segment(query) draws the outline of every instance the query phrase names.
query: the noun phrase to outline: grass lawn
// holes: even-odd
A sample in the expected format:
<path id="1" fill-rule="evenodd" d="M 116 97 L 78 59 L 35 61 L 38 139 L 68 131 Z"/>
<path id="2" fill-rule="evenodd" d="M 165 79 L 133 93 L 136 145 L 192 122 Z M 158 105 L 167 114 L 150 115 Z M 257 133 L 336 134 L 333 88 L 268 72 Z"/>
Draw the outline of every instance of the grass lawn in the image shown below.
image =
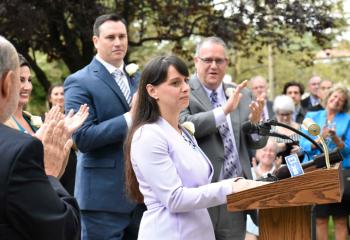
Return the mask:
<path id="1" fill-rule="evenodd" d="M 334 234 L 334 227 L 332 218 L 330 218 L 328 225 L 328 240 L 333 240 L 335 239 Z"/>

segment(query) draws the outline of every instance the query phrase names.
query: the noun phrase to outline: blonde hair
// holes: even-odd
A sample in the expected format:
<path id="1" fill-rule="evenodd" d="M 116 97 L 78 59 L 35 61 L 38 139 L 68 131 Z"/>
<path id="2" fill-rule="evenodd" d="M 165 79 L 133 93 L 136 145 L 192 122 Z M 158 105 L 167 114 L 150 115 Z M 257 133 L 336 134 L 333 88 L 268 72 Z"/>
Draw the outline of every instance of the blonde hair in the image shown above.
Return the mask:
<path id="1" fill-rule="evenodd" d="M 327 104 L 327 103 L 331 95 L 335 92 L 339 92 L 343 94 L 345 96 L 346 100 L 341 111 L 339 112 L 343 112 L 345 113 L 349 111 L 350 107 L 350 95 L 349 90 L 345 87 L 337 84 L 327 91 L 326 97 L 324 99 L 322 103 L 326 108 Z"/>

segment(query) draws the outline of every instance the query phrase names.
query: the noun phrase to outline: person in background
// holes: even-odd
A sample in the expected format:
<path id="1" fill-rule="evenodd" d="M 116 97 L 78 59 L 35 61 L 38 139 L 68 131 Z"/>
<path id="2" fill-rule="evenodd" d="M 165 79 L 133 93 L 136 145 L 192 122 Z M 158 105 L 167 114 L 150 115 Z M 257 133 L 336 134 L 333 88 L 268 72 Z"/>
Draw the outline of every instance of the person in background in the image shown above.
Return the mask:
<path id="1" fill-rule="evenodd" d="M 343 168 L 343 175 L 347 177 L 350 167 L 350 115 L 347 113 L 350 108 L 350 96 L 349 92 L 345 87 L 339 86 L 335 86 L 329 90 L 323 101 L 324 110 L 313 112 L 308 112 L 305 118 L 310 118 L 322 128 L 321 135 L 325 140 L 330 151 L 338 148 L 343 156 L 342 166 Z M 342 202 L 322 205 L 318 205 L 315 207 L 316 217 L 316 234 L 318 240 L 328 239 L 328 224 L 329 216 L 333 217 L 335 232 L 335 239 L 340 240 L 348 239 L 347 218 L 350 207 L 350 202 L 343 197 Z M 308 153 L 309 159 L 305 156 L 305 161 L 311 160 L 314 155 L 320 154 L 320 152 L 314 145 L 302 137 L 299 145 Z M 314 137 L 309 134 L 309 135 L 319 143 L 319 138 Z M 344 183 L 345 189 L 349 186 Z M 308 133 L 304 130 L 307 135 Z"/>
<path id="2" fill-rule="evenodd" d="M 180 113 L 180 122 L 191 121 L 197 129 L 194 134 L 201 148 L 211 161 L 214 168 L 214 174 L 211 182 L 217 182 L 223 179 L 234 177 L 240 177 L 251 178 L 251 168 L 249 150 L 253 148 L 259 148 L 264 146 L 267 141 L 267 137 L 253 136 L 242 131 L 241 127 L 245 122 L 250 121 L 257 124 L 260 121 L 264 98 L 260 98 L 253 101 L 251 91 L 246 88 L 247 80 L 237 85 L 223 83 L 223 78 L 228 67 L 228 58 L 227 47 L 224 41 L 217 37 L 209 37 L 203 39 L 197 46 L 194 59 L 196 72 L 190 79 L 189 84 L 191 89 L 189 105 Z M 228 212 L 225 204 L 208 209 L 210 214 L 214 228 L 216 240 L 241 240 L 245 238 L 246 224 L 246 212 Z M 233 96 L 231 92 L 239 88 L 239 102 L 234 101 Z M 238 103 L 237 107 L 234 106 Z"/>
<path id="3" fill-rule="evenodd" d="M 292 98 L 295 106 L 295 109 L 292 115 L 292 120 L 300 124 L 301 124 L 304 119 L 306 112 L 306 111 L 301 105 L 301 96 L 303 95 L 304 91 L 304 86 L 300 83 L 294 81 L 285 83 L 282 94 L 289 96 Z"/>
<path id="4" fill-rule="evenodd" d="M 68 152 L 72 143 L 70 133 L 63 120 L 49 122 L 44 128 L 42 141 L 29 135 L 8 127 L 3 124 L 18 107 L 20 84 L 20 69 L 18 57 L 16 50 L 4 37 L 0 36 L 0 144 L 1 159 L 0 164 L 0 183 L 1 187 L 0 200 L 0 239 L 22 240 L 26 239 L 75 240 L 80 239 L 80 212 L 76 200 L 67 193 L 58 180 L 64 171 Z"/>
<path id="5" fill-rule="evenodd" d="M 320 86 L 321 78 L 318 76 L 314 76 L 310 78 L 308 84 L 308 90 L 310 95 L 302 100 L 301 101 L 301 105 L 306 111 L 310 111 L 313 107 L 321 105 L 320 104 L 320 99 L 318 95 L 318 91 Z"/>
<path id="6" fill-rule="evenodd" d="M 317 95 L 320 100 L 319 104 L 311 107 L 310 109 L 309 107 L 309 111 L 317 111 L 322 110 L 325 108 L 322 106 L 322 102 L 325 97 L 326 97 L 328 89 L 329 90 L 333 86 L 333 82 L 330 80 L 324 79 L 326 80 L 322 80 L 319 87 Z"/>
<path id="7" fill-rule="evenodd" d="M 226 196 L 232 193 L 262 185 L 267 183 L 235 177 L 222 180 L 214 183 L 210 183 L 214 173 L 212 164 L 198 145 L 192 132 L 179 125 L 180 112 L 189 105 L 190 89 L 188 83 L 188 70 L 184 62 L 175 56 L 164 56 L 152 59 L 145 67 L 142 73 L 141 80 L 138 90 L 138 97 L 132 125 L 128 134 L 125 146 L 126 174 L 126 184 L 129 195 L 136 201 L 145 203 L 147 208 L 142 217 L 138 240 L 160 240 L 164 239 L 171 240 L 179 239 L 202 240 L 214 240 L 215 238 L 213 226 L 207 208 L 226 203 Z M 242 86 L 238 85 L 230 100 L 233 110 L 238 106 Z"/>
<path id="8" fill-rule="evenodd" d="M 280 95 L 275 97 L 273 108 L 275 115 L 277 121 L 298 130 L 300 128 L 300 124 L 296 123 L 292 118 L 293 112 L 295 112 L 295 105 L 291 97 L 284 95 Z M 293 141 L 288 140 L 279 138 L 278 137 L 274 138 L 277 143 L 277 148 L 278 156 L 282 156 L 282 160 L 284 163 L 284 157 L 285 157 L 293 153 L 298 153 L 299 149 L 299 137 L 296 133 L 291 130 L 281 126 L 276 126 L 272 128 L 273 131 L 286 136 L 290 137 Z"/>
<path id="9" fill-rule="evenodd" d="M 63 84 L 59 83 L 57 84 L 52 84 L 48 91 L 47 98 L 48 103 L 50 110 L 53 106 L 57 106 L 59 107 L 61 112 L 64 113 L 64 88 Z"/>
<path id="10" fill-rule="evenodd" d="M 40 116 L 34 116 L 28 112 L 23 110 L 28 103 L 31 95 L 33 87 L 32 82 L 32 78 L 30 66 L 27 60 L 19 53 L 20 73 L 20 89 L 18 93 L 19 95 L 19 101 L 16 110 L 6 122 L 5 125 L 9 126 L 22 132 L 31 134 L 32 136 L 39 129 L 42 123 Z"/>
<path id="11" fill-rule="evenodd" d="M 248 85 L 251 90 L 253 95 L 255 99 L 262 97 L 265 99 L 264 104 L 263 110 L 261 116 L 261 120 L 264 121 L 274 118 L 274 114 L 272 106 L 273 106 L 273 102 L 269 100 L 268 99 L 267 91 L 268 89 L 266 79 L 261 76 L 256 76 L 252 78 L 251 78 Z"/>
<path id="12" fill-rule="evenodd" d="M 266 178 L 269 173 L 272 174 L 275 170 L 279 168 L 281 164 L 281 158 L 277 156 L 277 144 L 274 140 L 270 138 L 267 143 L 266 146 L 260 149 L 256 150 L 256 154 L 252 161 L 253 165 L 252 170 L 251 168 L 253 179 L 255 180 L 261 178 Z M 247 219 L 247 231 L 246 235 L 245 240 L 257 240 L 259 235 L 259 230 L 252 220 L 248 214 Z"/>
<path id="13" fill-rule="evenodd" d="M 63 175 L 60 179 L 60 181 L 67 191 L 72 195 L 74 195 L 75 181 L 76 171 L 76 167 L 77 159 L 75 151 L 76 151 L 74 144 L 69 154 L 69 157 L 67 166 L 64 174 Z M 63 84 L 52 84 L 48 91 L 47 97 L 49 108 L 52 109 L 52 107 L 58 107 L 60 112 L 64 115 L 64 89 Z"/>
<path id="14" fill-rule="evenodd" d="M 78 109 L 81 104 L 87 103 L 90 108 L 90 116 L 83 125 L 73 136 L 78 149 L 78 155 L 75 194 L 81 209 L 82 217 L 82 240 L 101 239 L 136 239 L 140 220 L 144 209 L 144 205 L 139 205 L 127 198 L 125 192 L 123 146 L 126 134 L 132 121 L 131 114 L 133 107 L 132 99 L 137 87 L 138 79 L 130 77 L 125 70 L 124 58 L 128 47 L 128 37 L 126 23 L 123 18 L 115 14 L 106 14 L 96 18 L 93 28 L 93 43 L 98 53 L 87 66 L 67 77 L 64 83 L 65 105 L 66 111 Z"/>

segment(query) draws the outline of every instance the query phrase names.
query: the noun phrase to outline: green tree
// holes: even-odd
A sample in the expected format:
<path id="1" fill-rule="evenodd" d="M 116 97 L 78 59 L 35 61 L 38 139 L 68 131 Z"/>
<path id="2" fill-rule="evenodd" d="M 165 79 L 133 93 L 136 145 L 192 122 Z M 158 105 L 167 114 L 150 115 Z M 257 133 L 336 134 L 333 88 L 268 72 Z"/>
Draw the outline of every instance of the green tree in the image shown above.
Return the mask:
<path id="1" fill-rule="evenodd" d="M 243 56 L 250 56 L 268 44 L 272 44 L 276 50 L 284 52 L 290 45 L 299 45 L 299 51 L 308 52 L 308 47 L 301 40 L 307 33 L 311 36 L 312 44 L 320 46 L 328 46 L 335 35 L 345 24 L 341 14 L 332 14 L 335 12 L 342 13 L 341 0 L 336 1 L 320 0 L 254 0 L 224 1 L 202 0 L 132 0 L 126 1 L 114 0 L 4 0 L 0 4 L 0 33 L 14 43 L 16 47 L 29 61 L 40 84 L 46 92 L 52 80 L 47 77 L 50 73 L 43 70 L 43 65 L 38 62 L 42 53 L 46 55 L 48 62 L 59 61 L 59 65 L 64 65 L 65 73 L 71 73 L 81 68 L 90 62 L 94 54 L 94 48 L 92 42 L 92 25 L 97 16 L 104 13 L 117 12 L 126 19 L 130 43 L 130 60 L 148 60 L 147 56 L 151 56 L 159 51 L 164 41 L 168 43 L 166 49 L 180 55 L 190 63 L 193 53 L 193 44 L 185 47 L 185 43 L 194 36 L 205 36 L 216 35 L 222 37 L 235 52 Z M 148 52 L 153 54 L 143 55 L 138 53 Z"/>

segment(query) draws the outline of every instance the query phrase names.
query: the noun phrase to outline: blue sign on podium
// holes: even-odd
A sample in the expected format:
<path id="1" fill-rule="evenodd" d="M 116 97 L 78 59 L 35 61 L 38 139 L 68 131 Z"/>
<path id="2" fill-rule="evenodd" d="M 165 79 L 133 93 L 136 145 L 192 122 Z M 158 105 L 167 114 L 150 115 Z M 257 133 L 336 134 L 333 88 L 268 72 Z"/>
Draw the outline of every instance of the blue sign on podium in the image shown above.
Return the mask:
<path id="1" fill-rule="evenodd" d="M 302 175 L 304 174 L 304 172 L 298 157 L 297 154 L 292 154 L 290 155 L 285 157 L 285 159 L 286 163 L 291 175 L 291 177 Z"/>

